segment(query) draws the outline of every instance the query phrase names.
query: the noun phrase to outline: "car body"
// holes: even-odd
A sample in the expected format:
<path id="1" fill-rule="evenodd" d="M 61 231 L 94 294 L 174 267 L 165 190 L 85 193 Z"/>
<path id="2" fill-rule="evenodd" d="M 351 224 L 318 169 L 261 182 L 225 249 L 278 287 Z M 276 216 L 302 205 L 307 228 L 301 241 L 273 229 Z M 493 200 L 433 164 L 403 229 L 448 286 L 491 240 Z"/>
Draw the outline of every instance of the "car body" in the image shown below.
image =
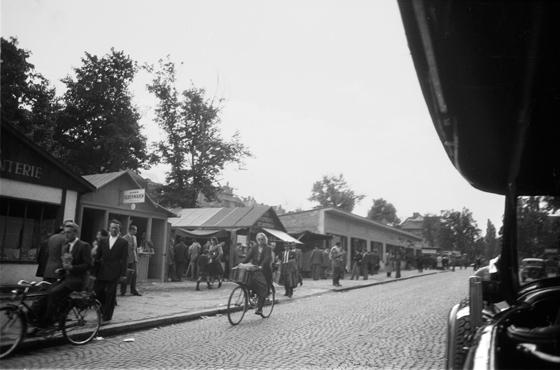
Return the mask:
<path id="1" fill-rule="evenodd" d="M 519 239 L 520 208 L 524 197 L 560 197 L 560 157 L 557 150 L 560 140 L 560 1 L 422 0 L 398 0 L 408 43 L 420 85 L 435 128 L 447 156 L 463 177 L 476 189 L 506 196 L 500 254 L 469 279 L 469 297 L 451 308 L 448 318 L 446 365 L 447 369 L 511 369 L 560 368 L 560 274 L 552 262 L 547 269 L 547 277 L 543 276 L 540 267 L 520 267 L 520 258 L 528 257 Z M 558 263 L 560 247 L 558 226 L 555 245 L 545 247 L 538 257 Z M 525 270 L 527 277 L 524 282 L 521 277 Z M 533 279 L 534 273 L 542 277 Z"/>
<path id="2" fill-rule="evenodd" d="M 520 277 L 521 283 L 528 282 L 547 277 L 546 266 L 544 259 L 536 258 L 526 258 L 521 260 L 520 269 Z"/>

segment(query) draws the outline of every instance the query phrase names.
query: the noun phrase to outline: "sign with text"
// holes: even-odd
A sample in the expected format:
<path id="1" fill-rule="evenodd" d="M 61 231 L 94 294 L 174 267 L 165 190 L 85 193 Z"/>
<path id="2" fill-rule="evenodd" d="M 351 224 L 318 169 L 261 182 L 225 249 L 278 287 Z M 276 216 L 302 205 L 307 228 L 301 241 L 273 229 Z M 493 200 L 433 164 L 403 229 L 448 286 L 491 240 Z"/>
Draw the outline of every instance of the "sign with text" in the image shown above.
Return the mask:
<path id="1" fill-rule="evenodd" d="M 145 201 L 145 189 L 130 189 L 132 190 L 127 190 L 123 191 L 122 199 L 123 204 L 140 203 L 144 203 Z"/>

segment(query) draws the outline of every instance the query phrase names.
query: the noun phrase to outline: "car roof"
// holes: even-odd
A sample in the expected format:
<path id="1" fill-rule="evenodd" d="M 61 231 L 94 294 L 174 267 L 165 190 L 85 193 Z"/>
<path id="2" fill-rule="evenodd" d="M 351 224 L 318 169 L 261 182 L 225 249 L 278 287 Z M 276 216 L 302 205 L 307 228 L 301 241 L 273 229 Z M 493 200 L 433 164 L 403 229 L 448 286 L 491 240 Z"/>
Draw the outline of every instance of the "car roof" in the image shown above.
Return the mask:
<path id="1" fill-rule="evenodd" d="M 418 78 L 436 130 L 448 156 L 460 173 L 477 189 L 505 195 L 510 183 L 515 183 L 517 195 L 560 195 L 560 156 L 558 150 L 560 139 L 560 42 L 560 24 L 557 20 L 560 10 L 560 2 L 502 1 L 419 1 L 399 0 L 402 18 Z"/>

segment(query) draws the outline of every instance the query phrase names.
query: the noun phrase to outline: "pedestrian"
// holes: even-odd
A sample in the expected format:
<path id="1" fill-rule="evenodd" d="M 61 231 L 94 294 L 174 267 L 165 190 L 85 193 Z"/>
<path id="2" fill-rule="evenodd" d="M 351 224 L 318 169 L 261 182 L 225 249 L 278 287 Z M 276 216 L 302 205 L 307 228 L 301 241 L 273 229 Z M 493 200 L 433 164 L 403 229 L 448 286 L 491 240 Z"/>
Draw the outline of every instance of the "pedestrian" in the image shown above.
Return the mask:
<path id="1" fill-rule="evenodd" d="M 310 263 L 311 261 L 312 275 L 313 280 L 319 280 L 321 276 L 321 269 L 323 256 L 323 252 L 319 249 L 318 245 L 315 245 L 313 251 L 311 252 Z"/>
<path id="2" fill-rule="evenodd" d="M 189 262 L 186 274 L 186 278 L 190 277 L 193 281 L 197 280 L 198 272 L 198 268 L 197 261 L 201 251 L 201 245 L 196 241 L 198 240 L 193 240 L 193 242 L 188 248 L 188 256 Z"/>
<path id="3" fill-rule="evenodd" d="M 127 285 L 130 285 L 130 294 L 137 296 L 141 296 L 137 289 L 136 285 L 137 277 L 137 264 L 138 260 L 137 249 L 138 245 L 136 236 L 137 232 L 137 227 L 132 224 L 129 227 L 128 232 L 123 238 L 127 241 L 128 245 L 127 262 L 127 279 L 121 283 L 120 288 L 120 295 L 122 296 L 126 295 Z"/>
<path id="4" fill-rule="evenodd" d="M 120 222 L 117 220 L 111 220 L 109 226 L 109 237 L 100 239 L 98 247 L 95 257 L 93 270 L 95 278 L 94 289 L 96 296 L 101 303 L 104 322 L 112 320 L 116 299 L 116 292 L 118 283 L 126 280 L 127 276 L 128 248 L 128 241 L 120 236 Z"/>
<path id="5" fill-rule="evenodd" d="M 64 233 L 66 241 L 61 250 L 62 266 L 59 270 L 62 278 L 50 287 L 46 297 L 46 309 L 39 320 L 38 326 L 43 327 L 47 326 L 55 319 L 54 315 L 57 308 L 65 298 L 74 291 L 81 291 L 87 283 L 91 266 L 91 246 L 86 242 L 82 241 L 78 238 L 79 232 L 79 225 L 71 221 L 65 221 L 64 226 Z"/>
<path id="6" fill-rule="evenodd" d="M 420 255 L 417 255 L 416 260 L 417 268 L 419 273 L 422 273 L 423 271 L 423 258 L 422 254 L 418 254 Z"/>
<path id="7" fill-rule="evenodd" d="M 369 266 L 368 262 L 369 258 L 369 254 L 364 248 L 362 251 L 362 255 L 361 274 L 364 280 L 368 280 L 369 274 Z"/>
<path id="8" fill-rule="evenodd" d="M 251 263 L 254 265 L 261 267 L 261 269 L 253 273 L 252 279 L 249 283 L 250 288 L 258 295 L 257 308 L 254 314 L 262 315 L 262 309 L 272 286 L 272 271 L 271 267 L 272 263 L 272 250 L 268 243 L 268 239 L 265 234 L 261 232 L 256 235 L 256 244 L 249 251 L 243 263 Z"/>
<path id="9" fill-rule="evenodd" d="M 324 248 L 323 251 L 322 259 L 321 274 L 321 279 L 327 279 L 329 276 L 331 271 L 330 271 L 332 264 L 330 260 L 330 252 L 329 248 Z"/>
<path id="10" fill-rule="evenodd" d="M 207 286 L 208 290 L 212 288 L 210 283 L 208 271 L 209 259 L 209 253 L 208 249 L 203 247 L 201 253 L 197 259 L 198 269 L 198 275 L 196 287 L 196 291 L 200 291 L 199 285 L 202 280 L 206 281 Z"/>
<path id="11" fill-rule="evenodd" d="M 387 253 L 386 256 L 385 268 L 386 274 L 387 277 L 391 277 L 392 272 L 394 268 L 394 261 L 395 263 L 393 256 L 389 253 Z"/>
<path id="12" fill-rule="evenodd" d="M 360 274 L 360 270 L 362 266 L 363 254 L 362 256 L 361 250 L 357 250 L 359 251 L 356 251 L 352 259 L 351 277 L 350 280 L 354 280 L 354 276 L 358 281 Z"/>
<path id="13" fill-rule="evenodd" d="M 303 265 L 303 254 L 301 249 L 297 248 L 295 244 L 291 243 L 290 248 L 294 251 L 295 255 L 297 271 L 297 281 L 300 286 L 304 285 L 303 284 L 303 277 L 302 273 Z"/>
<path id="14" fill-rule="evenodd" d="M 215 238 L 211 238 L 210 245 L 208 249 L 209 255 L 209 260 L 207 270 L 212 284 L 214 279 L 218 279 L 219 287 L 221 287 L 221 280 L 223 276 L 224 271 L 222 266 L 223 250 L 222 243 L 218 243 L 218 240 Z"/>
<path id="15" fill-rule="evenodd" d="M 177 235 L 176 242 L 174 249 L 174 256 L 175 272 L 177 281 L 181 281 L 186 269 L 188 258 L 188 249 L 184 241 L 183 237 Z"/>
<path id="16" fill-rule="evenodd" d="M 442 256 L 438 254 L 436 258 L 436 267 L 438 270 L 442 270 L 443 268 L 443 258 Z"/>
<path id="17" fill-rule="evenodd" d="M 344 273 L 344 251 L 340 246 L 340 242 L 336 242 L 334 246 L 330 249 L 329 258 L 332 264 L 332 274 L 333 286 L 337 287 L 341 287 L 340 280 Z"/>
<path id="18" fill-rule="evenodd" d="M 284 250 L 281 254 L 280 263 L 280 284 L 284 286 L 285 290 L 284 296 L 291 297 L 293 296 L 293 292 L 299 281 L 298 277 L 296 255 L 294 245 L 286 244 Z"/>
<path id="19" fill-rule="evenodd" d="M 42 277 L 44 281 L 51 283 L 55 283 L 59 277 L 55 271 L 60 268 L 62 268 L 62 262 L 61 258 L 62 254 L 62 248 L 66 241 L 63 225 L 58 230 L 49 237 L 46 242 L 42 243 L 37 258 L 38 266 L 36 276 Z"/>
<path id="20" fill-rule="evenodd" d="M 174 253 L 174 244 L 173 240 L 170 240 L 166 254 L 167 273 L 167 277 L 166 281 L 170 281 L 174 282 L 177 281 L 175 272 Z"/>

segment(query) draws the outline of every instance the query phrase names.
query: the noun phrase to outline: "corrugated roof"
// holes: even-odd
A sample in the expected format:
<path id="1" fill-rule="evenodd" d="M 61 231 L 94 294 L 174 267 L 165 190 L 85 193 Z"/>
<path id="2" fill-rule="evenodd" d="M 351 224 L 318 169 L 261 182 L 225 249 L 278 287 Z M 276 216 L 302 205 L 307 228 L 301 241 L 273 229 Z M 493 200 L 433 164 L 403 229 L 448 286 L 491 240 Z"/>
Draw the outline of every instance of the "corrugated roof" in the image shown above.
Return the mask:
<path id="1" fill-rule="evenodd" d="M 184 209 L 180 211 L 181 217 L 169 219 L 173 227 L 192 228 L 211 228 L 215 229 L 232 228 L 243 228 L 252 226 L 271 208 L 267 206 L 256 206 L 252 207 L 218 208 L 200 208 Z"/>
<path id="2" fill-rule="evenodd" d="M 81 176 L 86 180 L 88 181 L 92 184 L 98 189 L 109 183 L 122 175 L 128 171 L 124 170 L 123 171 L 113 172 L 108 173 L 96 174 Z"/>

